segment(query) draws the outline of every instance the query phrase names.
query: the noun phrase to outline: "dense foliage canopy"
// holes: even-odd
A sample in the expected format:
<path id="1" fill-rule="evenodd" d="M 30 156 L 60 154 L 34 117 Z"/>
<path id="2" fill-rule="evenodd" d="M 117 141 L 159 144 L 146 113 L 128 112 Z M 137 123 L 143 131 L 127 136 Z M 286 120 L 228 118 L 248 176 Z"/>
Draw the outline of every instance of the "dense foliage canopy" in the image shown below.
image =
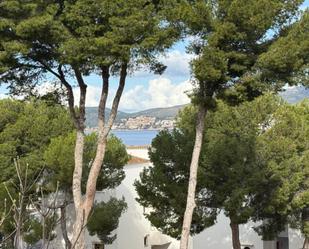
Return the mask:
<path id="1" fill-rule="evenodd" d="M 308 102 L 304 102 L 295 106 L 290 106 L 278 98 L 270 95 L 266 95 L 251 102 L 246 102 L 236 107 L 232 107 L 220 102 L 215 112 L 211 112 L 206 119 L 205 133 L 198 173 L 197 191 L 195 197 L 197 206 L 194 212 L 191 233 L 195 234 L 200 232 L 215 222 L 217 214 L 222 210 L 232 223 L 239 224 L 246 223 L 250 220 L 260 221 L 266 219 L 270 222 L 256 228 L 258 232 L 266 237 L 271 238 L 283 230 L 285 225 L 292 220 L 304 228 L 304 234 L 307 226 L 300 214 L 305 210 L 308 204 L 308 170 L 307 155 L 309 150 L 306 146 L 308 138 Z M 138 201 L 150 210 L 146 215 L 152 224 L 164 232 L 178 238 L 181 230 L 185 200 L 186 187 L 189 177 L 188 170 L 190 163 L 190 152 L 193 146 L 194 122 L 195 108 L 189 106 L 180 114 L 176 130 L 170 131 L 162 131 L 153 141 L 149 154 L 154 166 L 143 170 L 140 181 L 135 183 L 139 196 Z"/>
<path id="2" fill-rule="evenodd" d="M 23 239 L 31 244 L 37 243 L 42 237 L 42 217 L 37 217 L 32 215 L 33 210 L 28 209 L 29 205 L 37 202 L 41 209 L 46 209 L 40 200 L 42 190 L 46 198 L 51 193 L 58 192 L 59 198 L 56 202 L 60 207 L 69 205 L 72 201 L 72 183 L 74 164 L 74 157 L 75 135 L 72 122 L 67 109 L 58 104 L 51 104 L 42 100 L 36 101 L 20 101 L 8 99 L 0 100 L 0 159 L 1 178 L 0 195 L 0 214 L 6 217 L 0 227 L 0 232 L 7 236 L 11 234 L 16 228 L 12 204 L 22 209 L 22 218 L 21 222 Z M 117 137 L 111 136 L 108 140 L 105 161 L 98 182 L 97 189 L 101 191 L 118 186 L 125 177 L 123 169 L 129 158 L 125 147 Z M 100 232 L 101 236 L 105 236 L 106 240 L 117 225 L 119 217 L 125 209 L 126 205 L 124 200 L 113 199 L 105 203 L 97 204 L 105 207 L 97 210 L 102 219 L 110 216 L 110 212 L 114 212 L 114 220 L 104 226 L 104 231 Z M 89 134 L 86 138 L 84 169 L 86 174 L 82 185 L 85 186 L 86 177 L 89 172 L 89 166 L 95 154 L 97 135 Z M 44 218 L 48 230 L 44 232 L 49 234 L 49 239 L 55 239 L 54 229 L 60 216 L 50 215 Z M 20 180 L 28 186 L 25 192 L 21 188 Z M 66 196 L 63 205 L 61 200 L 63 195 Z M 92 228 L 91 232 L 96 233 L 96 229 Z M 49 199 L 53 200 L 53 195 Z M 96 224 L 96 220 L 91 223 Z"/>

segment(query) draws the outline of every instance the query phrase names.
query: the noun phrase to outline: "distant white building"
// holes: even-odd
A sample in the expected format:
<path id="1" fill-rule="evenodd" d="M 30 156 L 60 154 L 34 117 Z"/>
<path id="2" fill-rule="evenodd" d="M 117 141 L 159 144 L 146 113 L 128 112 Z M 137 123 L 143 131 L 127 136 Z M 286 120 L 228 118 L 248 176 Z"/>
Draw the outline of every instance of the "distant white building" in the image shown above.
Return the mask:
<path id="1" fill-rule="evenodd" d="M 86 249 L 179 249 L 179 241 L 161 233 L 151 225 L 149 221 L 144 216 L 144 211 L 143 207 L 139 205 L 135 199 L 137 194 L 133 185 L 134 181 L 139 178 L 140 173 L 144 167 L 149 167 L 149 163 L 125 166 L 126 177 L 119 187 L 113 190 L 106 192 L 98 192 L 95 199 L 99 201 L 108 200 L 111 196 L 119 198 L 125 197 L 128 207 L 125 213 L 121 216 L 118 227 L 115 232 L 118 238 L 110 245 L 103 245 L 98 238 L 87 235 L 86 240 Z M 248 224 L 240 226 L 240 238 L 243 249 L 301 249 L 303 240 L 300 233 L 294 230 L 288 229 L 280 235 L 277 241 L 263 241 L 252 229 L 253 224 Z M 213 226 L 208 229 L 190 239 L 190 249 L 232 249 L 232 245 L 231 232 L 228 219 L 222 213 L 218 218 L 218 222 Z M 148 158 L 147 150 L 136 150 L 129 150 L 129 153 L 142 158 Z M 56 239 L 51 244 L 50 249 L 59 249 L 64 248 L 64 242 Z M 68 227 L 73 227 L 69 219 L 69 221 Z M 60 229 L 59 232 L 59 238 L 62 238 Z M 68 207 L 68 212 L 73 208 Z M 70 213 L 72 218 L 74 213 Z"/>
<path id="2" fill-rule="evenodd" d="M 154 124 L 156 119 L 155 117 L 141 116 L 137 116 L 139 117 L 130 118 L 126 121 L 125 126 L 129 129 L 146 129 L 152 127 Z"/>

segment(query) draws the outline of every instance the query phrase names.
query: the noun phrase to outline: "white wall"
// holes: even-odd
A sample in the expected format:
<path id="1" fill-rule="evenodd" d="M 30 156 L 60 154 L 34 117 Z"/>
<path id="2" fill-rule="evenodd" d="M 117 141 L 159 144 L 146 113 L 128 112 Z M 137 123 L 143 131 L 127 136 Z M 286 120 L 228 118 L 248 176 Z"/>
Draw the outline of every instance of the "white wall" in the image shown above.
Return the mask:
<path id="1" fill-rule="evenodd" d="M 217 219 L 217 223 L 213 226 L 208 228 L 193 238 L 193 248 L 196 249 L 232 249 L 232 239 L 229 219 L 221 212 Z M 254 249 L 263 249 L 263 243 L 259 236 L 252 230 L 253 224 L 251 223 L 240 226 L 240 240 L 242 245 L 254 245 Z"/>
<path id="2" fill-rule="evenodd" d="M 289 229 L 289 249 L 302 249 L 303 245 L 304 239 L 300 231 L 299 230 Z"/>
<path id="3" fill-rule="evenodd" d="M 150 249 L 150 246 L 144 248 L 144 237 L 148 234 L 158 234 L 157 230 L 151 226 L 149 222 L 143 215 L 143 209 L 136 201 L 137 194 L 133 185 L 134 181 L 139 178 L 140 173 L 144 167 L 147 167 L 151 164 L 147 163 L 146 164 L 128 165 L 124 168 L 126 176 L 123 182 L 116 189 L 105 192 L 98 192 L 95 199 L 99 201 L 108 200 L 111 196 L 119 198 L 125 197 L 128 207 L 125 213 L 121 216 L 118 229 L 116 230 L 117 238 L 112 245 L 106 245 L 105 249 Z M 222 214 L 220 214 L 215 225 L 207 229 L 193 238 L 190 242 L 190 249 L 231 249 L 232 245 L 231 232 L 229 224 L 229 219 Z M 259 236 L 252 230 L 253 224 L 251 223 L 240 226 L 241 244 L 253 244 L 255 249 L 263 249 L 263 242 Z M 290 230 L 289 233 L 290 241 L 290 245 L 289 249 L 297 249 L 301 248 L 302 240 L 298 231 Z M 172 242 L 168 249 L 179 249 L 179 242 L 167 236 L 160 236 L 161 243 L 168 242 Z M 142 158 L 148 159 L 148 155 L 146 150 L 130 150 L 129 153 Z M 68 227 L 71 228 L 74 215 L 74 209 L 72 204 L 67 210 L 69 211 Z M 92 242 L 99 241 L 97 238 L 87 235 L 87 245 L 86 249 L 92 249 Z M 64 248 L 62 241 L 56 239 L 52 244 L 51 249 L 60 249 Z M 62 238 L 60 229 L 58 229 L 59 238 Z M 276 249 L 271 247 L 268 249 Z"/>
<path id="4" fill-rule="evenodd" d="M 124 197 L 128 207 L 125 213 L 121 217 L 119 221 L 119 226 L 115 232 L 117 235 L 117 239 L 110 245 L 106 245 L 104 249 L 150 249 L 152 246 L 144 247 L 144 237 L 149 234 L 152 238 L 156 237 L 157 244 L 163 244 L 171 242 L 169 249 L 174 249 L 179 248 L 179 242 L 158 232 L 143 215 L 143 207 L 139 205 L 135 198 L 137 198 L 137 194 L 133 185 L 135 180 L 138 179 L 141 172 L 145 166 L 149 166 L 149 162 L 145 164 L 129 165 L 124 167 L 126 176 L 120 186 L 113 190 L 101 192 L 97 192 L 96 197 L 96 201 L 102 201 L 107 200 L 111 197 L 115 197 L 120 198 Z M 70 205 L 67 209 L 68 215 L 68 227 L 71 232 L 72 229 L 72 223 L 74 215 L 74 206 Z M 92 249 L 94 242 L 99 242 L 99 238 L 91 237 L 87 232 L 86 237 L 86 249 Z M 60 249 L 64 248 L 64 242 L 60 239 L 55 239 L 51 244 L 50 249 Z M 58 238 L 62 238 L 60 227 L 57 230 Z"/>
<path id="5" fill-rule="evenodd" d="M 133 185 L 135 180 L 138 179 L 140 174 L 144 167 L 149 166 L 148 162 L 147 164 L 131 165 L 126 166 L 125 169 L 126 177 L 120 186 L 116 189 L 116 193 L 117 198 L 121 198 L 124 196 L 128 206 L 126 213 L 124 213 L 120 219 L 119 226 L 117 230 L 117 240 L 113 243 L 118 245 L 115 247 L 118 249 L 139 249 L 150 248 L 150 246 L 144 248 L 144 238 L 147 234 L 151 235 L 154 234 L 158 234 L 157 230 L 151 226 L 150 222 L 144 217 L 143 212 L 143 207 L 140 206 L 134 198 L 137 198 L 137 194 Z M 160 235 L 161 239 L 160 244 L 172 242 L 168 249 L 177 248 L 178 246 L 178 242 L 168 236 L 164 236 Z M 111 247 L 107 247 L 107 249 L 111 249 Z"/>

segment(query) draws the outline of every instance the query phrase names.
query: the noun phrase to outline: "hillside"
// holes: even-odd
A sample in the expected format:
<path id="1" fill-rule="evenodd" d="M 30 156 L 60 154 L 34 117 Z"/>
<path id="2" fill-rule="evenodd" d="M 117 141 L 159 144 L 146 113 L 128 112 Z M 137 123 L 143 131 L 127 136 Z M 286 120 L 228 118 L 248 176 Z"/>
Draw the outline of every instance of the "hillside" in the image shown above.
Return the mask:
<path id="1" fill-rule="evenodd" d="M 156 117 L 156 118 L 161 120 L 166 119 L 174 119 L 177 114 L 178 114 L 179 110 L 183 108 L 185 106 L 183 105 L 179 105 L 177 106 L 170 107 L 164 108 L 155 108 L 137 112 L 129 114 L 129 117 L 145 116 Z"/>
<path id="2" fill-rule="evenodd" d="M 133 117 L 144 116 L 155 117 L 160 120 L 169 119 L 174 119 L 177 114 L 185 105 L 180 105 L 171 107 L 163 108 L 154 108 L 132 113 L 128 113 L 121 111 L 119 111 L 116 118 L 116 122 L 119 122 L 121 119 Z M 298 102 L 304 99 L 309 97 L 309 90 L 302 87 L 292 87 L 284 91 L 279 94 L 288 102 L 293 104 Z M 98 107 L 86 107 L 86 127 L 97 127 L 97 113 Z M 107 109 L 107 115 L 108 117 L 111 109 Z"/>
<path id="3" fill-rule="evenodd" d="M 128 113 L 120 111 L 119 110 L 116 118 L 116 122 L 121 120 L 121 119 L 133 117 L 144 116 L 155 117 L 160 120 L 169 119 L 169 120 L 174 119 L 177 114 L 184 106 L 185 105 L 180 105 L 171 107 L 163 108 L 154 108 L 132 113 Z M 89 127 L 96 127 L 97 125 L 97 114 L 98 108 L 96 107 L 86 107 L 86 126 Z M 110 111 L 111 110 L 107 108 L 107 117 L 109 117 Z"/>
<path id="4" fill-rule="evenodd" d="M 86 107 L 86 126 L 89 127 L 96 127 L 97 125 L 98 107 Z M 116 122 L 124 118 L 127 118 L 129 114 L 121 111 L 118 111 L 116 119 Z M 108 119 L 111 110 L 108 107 L 106 110 L 107 117 Z"/>

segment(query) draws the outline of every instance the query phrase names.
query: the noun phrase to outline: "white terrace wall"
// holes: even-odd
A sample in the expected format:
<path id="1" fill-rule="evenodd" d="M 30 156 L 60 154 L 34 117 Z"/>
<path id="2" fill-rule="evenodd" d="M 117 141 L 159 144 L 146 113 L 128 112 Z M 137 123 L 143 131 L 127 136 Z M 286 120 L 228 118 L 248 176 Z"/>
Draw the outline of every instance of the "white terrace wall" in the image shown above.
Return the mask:
<path id="1" fill-rule="evenodd" d="M 118 238 L 110 245 L 105 245 L 104 249 L 175 249 L 179 248 L 179 242 L 167 236 L 163 235 L 156 230 L 143 215 L 144 209 L 136 201 L 137 194 L 133 185 L 134 181 L 139 178 L 140 173 L 144 167 L 149 167 L 149 163 L 144 164 L 130 165 L 125 166 L 126 177 L 120 186 L 113 190 L 105 192 L 98 192 L 95 199 L 99 201 L 108 200 L 111 196 L 119 198 L 125 197 L 128 207 L 126 211 L 120 219 L 119 226 L 115 232 Z M 228 219 L 222 214 L 220 214 L 216 224 L 197 235 L 190 241 L 190 249 L 232 249 L 231 233 Z M 251 249 L 276 249 L 276 242 L 263 242 L 259 236 L 252 230 L 253 224 L 249 223 L 240 227 L 241 241 L 242 245 L 247 246 Z M 289 238 L 289 249 L 300 249 L 303 241 L 299 232 L 294 230 L 289 230 L 288 234 Z M 129 151 L 132 155 L 148 159 L 147 150 L 139 150 L 135 149 Z M 99 242 L 98 238 L 87 235 L 87 245 L 86 249 L 94 249 L 93 243 Z M 72 205 L 68 207 L 68 228 L 72 229 L 72 217 L 74 217 L 74 208 Z M 50 249 L 61 249 L 65 247 L 61 239 L 56 239 L 52 243 Z M 144 246 L 144 239 L 148 234 L 148 245 Z M 60 229 L 58 229 L 58 238 L 62 238 Z"/>
<path id="2" fill-rule="evenodd" d="M 159 249 L 164 248 L 173 249 L 179 248 L 179 242 L 171 237 L 164 235 L 157 231 L 143 215 L 144 208 L 139 205 L 135 199 L 137 194 L 133 185 L 134 181 L 139 178 L 139 175 L 144 167 L 150 166 L 148 162 L 147 164 L 129 165 L 125 166 L 125 171 L 126 177 L 119 187 L 113 190 L 101 192 L 97 192 L 96 196 L 96 200 L 99 201 L 107 200 L 111 197 L 124 198 L 127 203 L 128 207 L 125 213 L 121 216 L 118 227 L 115 232 L 117 235 L 117 239 L 110 245 L 105 245 L 104 249 Z M 86 240 L 86 249 L 94 249 L 94 243 L 100 243 L 99 239 L 94 236 L 90 236 L 87 233 Z M 72 231 L 72 219 L 74 216 L 74 208 L 72 204 L 67 208 L 68 216 L 68 230 Z M 55 239 L 51 244 L 50 249 L 60 249 L 64 248 L 64 242 L 60 239 Z M 62 238 L 60 228 L 57 228 L 58 238 Z M 148 237 L 147 242 L 147 246 L 144 245 L 144 238 Z M 191 245 L 189 249 L 193 249 Z"/>

